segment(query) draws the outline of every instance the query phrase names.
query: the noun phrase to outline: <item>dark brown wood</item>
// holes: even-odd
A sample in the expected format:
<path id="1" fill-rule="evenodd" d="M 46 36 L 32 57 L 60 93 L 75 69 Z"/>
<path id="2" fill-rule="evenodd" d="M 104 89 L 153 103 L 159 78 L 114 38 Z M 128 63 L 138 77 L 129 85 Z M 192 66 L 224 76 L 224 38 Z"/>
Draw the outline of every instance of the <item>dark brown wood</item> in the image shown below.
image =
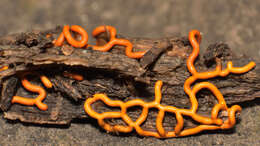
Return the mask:
<path id="1" fill-rule="evenodd" d="M 188 97 L 183 90 L 183 86 L 184 82 L 190 75 L 186 68 L 186 60 L 192 50 L 187 37 L 182 37 L 178 38 L 174 37 L 159 39 L 133 38 L 127 38 L 134 44 L 134 51 L 148 51 L 146 55 L 141 59 L 131 59 L 124 55 L 124 47 L 120 46 L 116 46 L 109 52 L 104 52 L 94 51 L 90 48 L 84 49 L 76 48 L 68 54 L 63 52 L 60 47 L 54 47 L 51 42 L 60 33 L 60 27 L 54 30 L 50 30 L 43 32 L 35 31 L 27 33 L 17 34 L 6 36 L 0 38 L 0 64 L 9 66 L 8 70 L 0 72 L 0 78 L 2 89 L 0 100 L 0 108 L 4 113 L 4 117 L 8 119 L 39 124 L 55 124 L 59 125 L 68 124 L 74 119 L 89 119 L 83 108 L 84 101 L 96 93 L 104 93 L 112 99 L 118 99 L 124 101 L 140 98 L 146 101 L 152 101 L 154 98 L 154 85 L 157 80 L 162 80 L 164 84 L 162 90 L 163 96 L 161 104 L 175 106 L 179 108 L 190 108 L 190 103 Z M 254 60 L 257 65 L 253 70 L 241 75 L 232 75 L 207 80 L 217 86 L 223 94 L 228 105 L 236 103 L 242 104 L 249 101 L 259 102 L 256 98 L 260 97 L 260 60 Z M 40 111 L 36 106 L 25 106 L 18 104 L 10 104 L 11 98 L 15 95 L 30 97 L 38 96 L 36 94 L 29 92 L 22 87 L 19 80 L 20 74 L 26 71 L 31 71 L 48 76 L 54 85 L 53 89 L 46 89 L 48 95 L 44 101 L 49 107 L 47 111 Z M 239 67 L 247 64 L 251 59 L 245 56 L 236 56 L 226 44 L 220 43 L 216 43 L 209 46 L 204 55 L 196 60 L 196 69 L 201 72 L 215 69 L 215 58 L 221 58 L 224 70 L 227 60 L 232 60 L 235 66 Z M 215 97 L 207 90 L 202 90 L 197 95 L 199 103 L 199 113 L 205 115 L 209 115 L 212 108 L 216 101 Z M 151 110 L 147 121 L 142 128 L 155 130 L 155 118 L 157 114 L 156 110 Z M 167 114 L 164 121 L 164 126 L 167 130 L 171 130 L 174 126 L 176 121 L 174 115 Z M 62 76 L 63 71 L 78 73 L 84 76 L 84 81 L 78 81 Z M 141 112 L 141 108 L 138 107 L 129 109 L 128 113 L 131 118 L 136 119 Z M 100 112 L 104 111 L 113 110 L 101 103 L 96 103 L 92 107 Z M 32 83 L 42 86 L 37 75 L 29 78 Z M 104 44 L 108 39 L 104 35 L 97 38 L 99 44 Z M 192 120 L 187 118 L 187 122 L 185 127 L 191 127 L 195 124 Z M 119 120 L 107 120 L 112 124 L 124 123 Z M 48 38 L 44 37 L 48 34 L 52 36 Z"/>

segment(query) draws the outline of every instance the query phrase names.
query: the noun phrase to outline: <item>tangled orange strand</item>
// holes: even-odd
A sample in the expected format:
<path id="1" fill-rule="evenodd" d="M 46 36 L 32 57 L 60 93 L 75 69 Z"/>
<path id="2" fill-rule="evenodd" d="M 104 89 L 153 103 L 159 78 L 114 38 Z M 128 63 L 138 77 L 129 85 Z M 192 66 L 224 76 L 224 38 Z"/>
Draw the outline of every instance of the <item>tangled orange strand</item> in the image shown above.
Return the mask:
<path id="1" fill-rule="evenodd" d="M 24 73 L 22 76 L 22 85 L 28 90 L 32 92 L 39 93 L 39 95 L 38 97 L 34 99 L 23 97 L 17 96 L 13 96 L 12 103 L 18 103 L 24 105 L 33 106 L 31 105 L 36 105 L 40 110 L 44 110 L 44 111 L 48 109 L 48 106 L 41 102 L 45 99 L 46 95 L 46 92 L 42 87 L 31 84 L 26 78 L 25 76 L 29 74 L 33 74 L 28 72 L 29 73 Z M 66 77 L 68 77 L 76 80 L 81 81 L 83 80 L 83 76 L 73 73 L 65 72 L 62 74 Z M 45 87 L 50 88 L 52 88 L 52 84 L 51 82 L 46 76 L 42 75 L 41 74 L 40 78 Z"/>
<path id="2" fill-rule="evenodd" d="M 3 71 L 7 70 L 9 67 L 8 66 L 4 66 L 0 68 L 0 72 Z"/>
<path id="3" fill-rule="evenodd" d="M 238 105 L 234 105 L 230 108 L 227 106 L 223 96 L 216 86 L 208 82 L 203 82 L 196 84 L 192 90 L 190 86 L 198 79 L 207 79 L 219 76 L 226 76 L 230 73 L 234 73 L 239 74 L 247 72 L 255 66 L 255 62 L 251 62 L 245 66 L 240 68 L 234 67 L 232 66 L 232 62 L 228 62 L 227 68 L 225 70 L 221 70 L 221 62 L 217 59 L 217 65 L 215 71 L 205 72 L 200 73 L 196 71 L 194 66 L 194 62 L 199 53 L 199 44 L 201 40 L 201 36 L 199 31 L 194 30 L 189 33 L 189 40 L 193 48 L 193 51 L 189 57 L 187 61 L 187 67 L 190 72 L 193 75 L 187 79 L 184 84 L 184 90 L 190 99 L 191 105 L 191 109 L 180 109 L 173 106 L 169 106 L 161 105 L 160 102 L 162 97 L 161 92 L 162 81 L 157 81 L 155 85 L 155 100 L 151 102 L 145 102 L 139 99 L 131 100 L 127 102 L 123 102 L 118 100 L 112 100 L 108 98 L 105 94 L 96 94 L 91 98 L 87 99 L 84 105 L 85 112 L 90 116 L 98 120 L 99 125 L 106 130 L 110 132 L 121 132 L 128 133 L 135 129 L 138 134 L 142 136 L 151 136 L 159 138 L 164 138 L 184 136 L 192 135 L 200 132 L 206 130 L 228 129 L 233 127 L 236 123 L 236 119 L 235 115 L 237 112 L 241 112 L 242 108 Z M 211 117 L 202 116 L 196 113 L 198 108 L 198 102 L 196 98 L 196 93 L 204 88 L 208 88 L 216 97 L 218 102 L 213 108 L 211 112 Z M 158 108 L 158 114 L 156 120 L 156 126 L 157 132 L 147 131 L 141 128 L 141 126 L 147 118 L 148 114 L 150 108 Z M 166 132 L 163 127 L 163 120 L 166 112 L 172 113 L 176 115 L 177 124 L 176 125 L 174 131 L 170 131 Z M 107 105 L 113 107 L 120 107 L 121 111 L 97 113 L 96 111 L 92 109 L 91 105 L 99 100 L 103 101 Z M 142 113 L 135 122 L 127 115 L 127 109 L 136 106 L 142 106 Z M 188 116 L 202 124 L 196 127 L 183 130 L 184 123 L 183 116 Z M 103 120 L 110 118 L 121 118 L 128 126 L 116 125 L 110 125 Z M 228 119 L 224 121 L 218 117 L 220 110 L 225 110 L 228 114 Z"/>
<path id="4" fill-rule="evenodd" d="M 22 84 L 24 87 L 26 89 L 32 92 L 38 93 L 39 95 L 34 99 L 23 97 L 18 96 L 14 96 L 11 102 L 14 103 L 18 103 L 24 105 L 30 105 L 28 106 L 36 105 L 40 110 L 44 110 L 44 111 L 48 109 L 48 106 L 41 102 L 45 99 L 46 95 L 46 91 L 41 87 L 36 85 L 31 84 L 26 78 L 26 74 L 27 75 L 32 73 L 24 73 L 22 77 Z M 45 87 L 50 88 L 52 88 L 52 84 L 49 79 L 45 76 L 41 75 L 40 78 Z"/>
<path id="5" fill-rule="evenodd" d="M 94 29 L 93 33 L 91 34 L 95 37 L 102 33 L 109 31 L 110 35 L 110 39 L 108 43 L 102 46 L 95 45 L 91 45 L 87 44 L 88 40 L 88 35 L 86 31 L 81 27 L 77 25 L 72 25 L 70 28 L 67 24 L 65 27 L 64 25 L 63 31 L 60 35 L 57 40 L 54 40 L 55 47 L 56 46 L 62 46 L 65 39 L 65 37 L 68 42 L 68 43 L 74 47 L 82 48 L 85 47 L 92 47 L 93 50 L 96 50 L 106 52 L 110 50 L 113 46 L 118 45 L 124 46 L 126 47 L 125 52 L 126 55 L 131 58 L 141 58 L 147 52 L 132 52 L 133 47 L 132 43 L 128 40 L 124 39 L 120 39 L 116 38 L 116 30 L 114 27 L 110 26 L 100 26 Z M 73 38 L 70 32 L 70 30 L 78 33 L 81 35 L 81 39 L 78 41 Z"/>
<path id="6" fill-rule="evenodd" d="M 81 81 L 84 79 L 82 75 L 77 74 L 75 73 L 65 72 L 64 71 L 63 76 L 74 79 L 74 80 Z"/>

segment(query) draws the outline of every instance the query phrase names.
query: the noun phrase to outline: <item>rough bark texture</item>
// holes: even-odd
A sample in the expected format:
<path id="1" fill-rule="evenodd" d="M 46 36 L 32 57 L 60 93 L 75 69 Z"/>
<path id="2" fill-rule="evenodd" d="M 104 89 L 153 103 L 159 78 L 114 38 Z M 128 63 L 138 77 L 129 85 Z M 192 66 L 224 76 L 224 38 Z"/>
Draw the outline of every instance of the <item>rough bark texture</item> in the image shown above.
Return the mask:
<path id="1" fill-rule="evenodd" d="M 8 65 L 10 69 L 0 72 L 2 90 L 0 100 L 0 107 L 4 114 L 4 118 L 39 124 L 56 124 L 61 125 L 68 124 L 74 119 L 90 118 L 84 111 L 83 106 L 85 99 L 90 97 L 96 93 L 105 93 L 111 98 L 126 101 L 133 99 L 140 98 L 146 101 L 152 101 L 154 98 L 154 85 L 157 80 L 162 80 L 164 84 L 162 90 L 163 95 L 162 104 L 174 106 L 181 108 L 190 108 L 190 102 L 188 97 L 183 90 L 183 86 L 184 82 L 190 75 L 186 68 L 186 60 L 192 50 L 186 37 L 180 38 L 147 39 L 143 38 L 127 38 L 134 44 L 134 51 L 149 50 L 143 58 L 139 60 L 127 58 L 124 53 L 124 47 L 116 46 L 109 52 L 104 52 L 94 51 L 89 48 L 85 49 L 75 48 L 65 45 L 61 48 L 52 46 L 52 40 L 59 35 L 61 28 L 57 27 L 56 29 L 43 32 L 36 31 L 25 33 L 11 35 L 0 38 L 0 61 L 1 65 Z M 245 74 L 239 75 L 230 75 L 226 77 L 216 78 L 208 80 L 219 88 L 226 100 L 227 104 L 241 103 L 253 100 L 260 96 L 260 64 L 259 60 L 254 60 L 257 65 L 253 70 Z M 20 74 L 26 71 L 30 71 L 48 76 L 54 85 L 52 89 L 46 89 L 48 93 L 47 97 L 44 101 L 49 107 L 47 111 L 40 111 L 36 106 L 25 106 L 18 104 L 11 104 L 10 101 L 14 95 L 29 97 L 34 97 L 35 95 L 25 90 L 21 85 L 19 78 Z M 245 65 L 251 60 L 247 56 L 237 57 L 227 45 L 222 43 L 216 43 L 209 46 L 205 54 L 196 61 L 196 69 L 201 72 L 215 69 L 215 65 L 214 61 L 216 57 L 222 59 L 223 69 L 227 60 L 232 60 L 234 65 L 238 67 Z M 216 102 L 215 97 L 211 93 L 206 90 L 202 90 L 197 95 L 199 103 L 199 113 L 205 115 L 209 115 L 212 107 Z M 151 110 L 147 121 L 142 127 L 146 129 L 154 129 L 155 125 L 156 110 Z M 63 71 L 79 73 L 84 76 L 84 81 L 77 81 L 63 76 Z M 170 131 L 175 124 L 175 119 L 173 115 L 168 114 L 165 118 L 164 127 Z M 142 109 L 137 107 L 129 110 L 129 116 L 134 119 L 138 117 Z M 101 103 L 97 103 L 92 106 L 99 112 L 110 110 L 114 110 L 105 106 Z M 107 35 L 104 34 L 98 38 L 98 43 L 101 45 L 107 41 Z M 32 83 L 41 85 L 38 75 L 29 78 Z M 195 123 L 190 119 L 186 118 L 187 122 L 186 127 L 193 127 Z M 112 124 L 125 124 L 118 120 L 107 120 Z M 52 37 L 46 38 L 47 33 Z M 67 46 L 71 52 L 67 53 Z"/>

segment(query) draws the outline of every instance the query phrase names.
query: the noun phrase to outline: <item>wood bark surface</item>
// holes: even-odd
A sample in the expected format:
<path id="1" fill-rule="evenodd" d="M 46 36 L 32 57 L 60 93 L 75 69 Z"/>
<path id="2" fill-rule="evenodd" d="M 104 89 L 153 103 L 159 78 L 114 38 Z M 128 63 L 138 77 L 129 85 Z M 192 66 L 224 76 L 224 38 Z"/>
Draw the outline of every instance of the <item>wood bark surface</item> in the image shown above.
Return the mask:
<path id="1" fill-rule="evenodd" d="M 85 49 L 78 48 L 74 48 L 66 44 L 61 47 L 54 47 L 52 43 L 53 39 L 57 37 L 61 31 L 60 26 L 55 29 L 44 31 L 35 31 L 5 36 L 0 38 L 0 66 L 8 65 L 10 69 L 0 72 L 1 93 L 0 102 L 0 108 L 4 113 L 4 118 L 11 120 L 18 120 L 25 122 L 40 124 L 54 124 L 61 125 L 68 124 L 74 119 L 92 119 L 84 112 L 83 105 L 86 99 L 93 96 L 96 93 L 104 93 L 112 99 L 118 99 L 123 101 L 127 101 L 139 98 L 145 101 L 154 101 L 154 85 L 157 80 L 163 80 L 162 95 L 163 93 L 161 104 L 173 106 L 180 108 L 190 108 L 190 103 L 189 98 L 185 93 L 183 89 L 183 85 L 185 81 L 190 75 L 186 66 L 186 61 L 192 50 L 187 37 L 171 37 L 159 39 L 135 38 L 127 38 L 133 43 L 134 51 L 138 51 L 149 50 L 142 59 L 131 59 L 124 55 L 124 47 L 120 46 L 113 47 L 111 51 L 107 52 L 93 51 L 90 47 Z M 221 92 L 225 98 L 227 104 L 231 105 L 235 103 L 246 106 L 245 104 L 249 102 L 259 102 L 258 97 L 260 97 L 260 60 L 252 60 L 256 62 L 256 67 L 247 73 L 239 75 L 230 74 L 226 77 L 221 77 L 205 80 L 214 84 Z M 228 45 L 223 43 L 210 44 L 205 53 L 200 55 L 195 64 L 196 68 L 199 72 L 209 71 L 215 69 L 215 57 L 220 58 L 224 69 L 226 68 L 226 62 L 232 60 L 235 67 L 243 66 L 251 61 L 251 57 L 232 52 Z M 27 97 L 35 97 L 38 95 L 28 91 L 22 87 L 20 79 L 21 73 L 30 71 L 37 75 L 29 76 L 30 82 L 42 86 L 38 75 L 43 74 L 49 78 L 54 86 L 52 89 L 46 89 L 48 95 L 44 101 L 48 106 L 48 111 L 41 111 L 35 106 L 25 106 L 18 104 L 11 104 L 12 96 L 17 95 Z M 199 113 L 203 115 L 210 115 L 211 109 L 216 103 L 216 98 L 207 90 L 202 90 L 197 95 L 199 103 Z M 148 119 L 142 126 L 144 129 L 155 130 L 155 119 L 157 115 L 156 109 L 152 109 L 149 113 Z M 167 113 L 163 124 L 166 130 L 172 130 L 176 123 L 174 115 Z M 78 81 L 63 76 L 63 72 L 71 72 L 80 74 L 84 76 L 84 81 Z M 93 105 L 93 108 L 100 112 L 109 111 L 115 111 L 120 109 L 112 109 L 106 106 L 103 103 L 99 102 Z M 136 107 L 129 109 L 128 114 L 133 120 L 138 118 L 141 112 L 141 107 Z M 97 42 L 100 46 L 108 41 L 108 35 L 104 33 L 97 38 Z M 194 127 L 197 123 L 192 120 L 188 117 L 185 117 L 185 128 Z M 106 121 L 111 124 L 124 124 L 122 120 L 118 119 L 110 119 Z M 47 38 L 47 34 L 52 36 Z M 122 38 L 127 37 L 118 36 Z"/>

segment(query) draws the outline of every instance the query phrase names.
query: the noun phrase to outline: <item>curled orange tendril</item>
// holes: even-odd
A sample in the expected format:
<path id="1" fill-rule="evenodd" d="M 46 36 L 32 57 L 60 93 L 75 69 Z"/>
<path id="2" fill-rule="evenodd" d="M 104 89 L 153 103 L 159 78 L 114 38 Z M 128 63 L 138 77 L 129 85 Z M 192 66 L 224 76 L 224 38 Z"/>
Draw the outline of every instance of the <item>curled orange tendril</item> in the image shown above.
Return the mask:
<path id="1" fill-rule="evenodd" d="M 9 67 L 8 66 L 4 66 L 0 68 L 0 72 L 3 71 L 7 70 Z"/>
<path id="2" fill-rule="evenodd" d="M 67 24 L 65 27 L 64 25 L 63 31 L 60 35 L 56 41 L 54 41 L 54 44 L 57 46 L 62 46 L 65 39 L 65 37 L 69 44 L 70 44 L 74 47 L 78 47 L 79 48 L 84 47 L 87 43 L 88 39 L 88 35 L 86 31 L 81 27 L 77 25 L 72 25 L 70 28 Z M 78 33 L 81 35 L 81 40 L 79 41 L 75 40 L 72 36 L 70 32 L 70 30 Z"/>
<path id="3" fill-rule="evenodd" d="M 22 85 L 28 90 L 32 92 L 38 93 L 39 94 L 35 99 L 23 97 L 18 96 L 14 96 L 12 100 L 12 103 L 18 103 L 24 105 L 30 105 L 28 106 L 36 105 L 40 110 L 44 110 L 44 111 L 48 109 L 48 106 L 41 102 L 45 99 L 46 95 L 46 91 L 41 87 L 36 85 L 31 84 L 26 78 L 26 74 L 27 75 L 31 73 L 24 73 L 22 77 Z M 50 88 L 52 88 L 52 84 L 49 79 L 45 76 L 41 75 L 40 78 L 45 87 Z"/>
<path id="4" fill-rule="evenodd" d="M 77 74 L 73 73 L 65 72 L 64 71 L 63 76 L 71 78 L 78 81 L 82 81 L 84 79 L 82 75 Z"/>
<path id="5" fill-rule="evenodd" d="M 191 109 L 180 109 L 173 106 L 169 106 L 160 104 L 161 99 L 162 97 L 161 93 L 162 81 L 157 81 L 155 85 L 155 100 L 151 102 L 145 102 L 139 99 L 132 100 L 125 102 L 118 100 L 112 100 L 104 94 L 96 94 L 91 98 L 87 99 L 84 105 L 85 112 L 90 116 L 98 120 L 99 125 L 106 130 L 110 132 L 120 132 L 129 133 L 134 129 L 139 135 L 144 136 L 151 136 L 159 138 L 164 138 L 184 136 L 192 135 L 200 132 L 206 130 L 228 129 L 233 127 L 236 123 L 235 113 L 241 112 L 242 108 L 238 105 L 234 105 L 230 108 L 227 106 L 223 96 L 216 86 L 208 82 L 203 82 L 196 84 L 191 90 L 191 86 L 197 79 L 206 79 L 213 78 L 219 76 L 226 76 L 230 73 L 234 73 L 239 74 L 247 72 L 255 66 L 255 62 L 251 62 L 243 67 L 233 67 L 232 62 L 228 62 L 226 69 L 222 70 L 220 59 L 216 59 L 217 63 L 216 69 L 214 71 L 204 72 L 197 72 L 194 66 L 194 62 L 199 53 L 199 44 L 201 40 L 201 36 L 199 31 L 194 30 L 189 33 L 189 40 L 193 48 L 193 51 L 189 57 L 187 61 L 187 67 L 189 71 L 192 75 L 185 81 L 184 86 L 184 90 L 190 99 L 191 105 Z M 218 102 L 212 109 L 211 113 L 211 117 L 207 117 L 197 114 L 198 104 L 196 97 L 196 93 L 204 88 L 209 89 L 216 97 Z M 141 128 L 141 126 L 147 118 L 148 114 L 150 108 L 154 108 L 158 109 L 158 114 L 156 120 L 156 126 L 157 132 L 151 131 L 147 131 Z M 120 107 L 121 111 L 109 112 L 98 113 L 92 109 L 91 105 L 99 100 L 103 101 L 107 105 L 111 107 Z M 177 123 L 173 131 L 165 131 L 163 127 L 163 123 L 165 112 L 173 113 L 176 117 Z M 138 106 L 142 107 L 142 113 L 135 122 L 127 115 L 127 108 Z M 196 127 L 187 129 L 183 129 L 184 123 L 183 116 L 187 116 L 201 124 Z M 103 120 L 107 119 L 111 119 L 112 118 L 121 118 L 128 126 L 118 125 L 110 125 Z M 228 114 L 228 119 L 224 121 L 218 117 L 219 111 L 226 111 Z"/>
<path id="6" fill-rule="evenodd" d="M 82 48 L 85 47 L 92 47 L 93 50 L 96 50 L 106 52 L 110 50 L 113 46 L 118 45 L 124 46 L 126 47 L 125 52 L 126 55 L 131 58 L 141 58 L 147 52 L 132 52 L 133 46 L 131 42 L 129 40 L 116 38 L 116 30 L 114 27 L 110 26 L 100 26 L 93 30 L 92 35 L 95 37 L 102 33 L 106 32 L 108 31 L 110 35 L 110 39 L 108 43 L 102 46 L 95 45 L 91 45 L 87 44 L 88 40 L 88 35 L 86 31 L 81 27 L 77 25 L 72 25 L 70 28 L 67 24 L 65 27 L 64 25 L 63 31 L 60 35 L 57 40 L 54 40 L 55 47 L 56 46 L 62 46 L 65 39 L 66 37 L 67 42 L 74 47 Z M 76 32 L 80 34 L 81 38 L 79 41 L 75 40 L 72 36 L 70 32 L 70 30 Z"/>

